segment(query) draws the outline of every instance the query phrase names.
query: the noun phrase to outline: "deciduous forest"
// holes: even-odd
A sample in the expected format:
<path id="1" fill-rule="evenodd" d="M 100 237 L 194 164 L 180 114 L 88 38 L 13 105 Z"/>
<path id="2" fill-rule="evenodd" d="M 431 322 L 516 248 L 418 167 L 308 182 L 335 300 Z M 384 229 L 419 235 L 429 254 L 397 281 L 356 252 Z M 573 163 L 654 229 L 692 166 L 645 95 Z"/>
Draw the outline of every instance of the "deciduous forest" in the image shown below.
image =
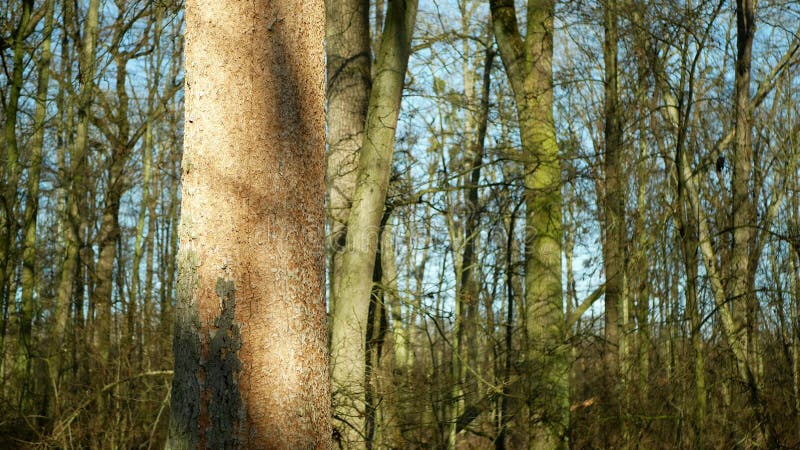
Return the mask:
<path id="1" fill-rule="evenodd" d="M 0 10 L 0 448 L 550 449 L 797 448 L 800 442 L 800 4 L 790 0 L 252 0 L 9 0 Z"/>

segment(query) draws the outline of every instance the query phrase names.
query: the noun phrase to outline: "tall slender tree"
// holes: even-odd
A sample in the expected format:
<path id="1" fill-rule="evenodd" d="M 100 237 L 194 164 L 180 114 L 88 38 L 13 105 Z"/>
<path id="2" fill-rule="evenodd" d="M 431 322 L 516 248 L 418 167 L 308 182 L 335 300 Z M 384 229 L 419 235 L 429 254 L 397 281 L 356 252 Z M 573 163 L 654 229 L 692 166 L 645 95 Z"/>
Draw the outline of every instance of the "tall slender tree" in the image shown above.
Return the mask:
<path id="1" fill-rule="evenodd" d="M 525 295 L 526 365 L 522 384 L 524 404 L 514 419 L 516 430 L 513 447 L 556 448 L 564 446 L 569 422 L 568 355 L 565 342 L 565 323 L 562 294 L 562 244 L 561 163 L 558 152 L 553 111 L 553 78 L 552 67 L 555 2 L 551 0 L 528 0 L 526 12 L 526 34 L 520 31 L 514 2 L 510 0 L 490 0 L 493 27 L 500 54 L 515 98 L 519 123 L 525 173 L 526 230 L 525 237 Z"/>
<path id="2" fill-rule="evenodd" d="M 734 87 L 734 109 L 735 131 L 734 135 L 731 186 L 732 197 L 731 218 L 733 236 L 731 254 L 731 279 L 730 300 L 733 306 L 734 319 L 742 325 L 735 338 L 743 342 L 747 353 L 748 365 L 755 369 L 757 362 L 757 301 L 755 295 L 755 274 L 753 257 L 755 253 L 755 224 L 756 217 L 755 194 L 751 185 L 754 180 L 754 155 L 752 142 L 753 114 L 750 102 L 752 50 L 755 33 L 755 0 L 736 0 L 736 34 L 737 38 Z"/>
<path id="3" fill-rule="evenodd" d="M 604 174 L 602 216 L 603 263 L 605 276 L 605 352 L 607 397 L 603 403 L 609 408 L 607 412 L 615 416 L 624 425 L 624 380 L 629 374 L 624 369 L 627 358 L 627 336 L 625 326 L 628 322 L 627 311 L 627 278 L 625 257 L 627 245 L 627 229 L 625 209 L 626 193 L 626 182 L 623 172 L 623 136 L 619 92 L 618 53 L 618 9 L 616 0 L 606 0 L 603 10 L 604 39 L 603 44 L 604 74 L 604 141 L 605 149 L 603 163 Z"/>
<path id="4" fill-rule="evenodd" d="M 326 185 L 328 201 L 328 214 L 331 252 L 329 265 L 330 293 L 329 305 L 335 305 L 336 285 L 340 282 L 343 250 L 345 244 L 347 228 L 346 224 L 356 180 L 360 150 L 362 146 L 371 84 L 371 69 L 372 57 L 369 28 L 369 0 L 326 0 L 327 107 L 326 121 L 328 143 Z"/>
<path id="5" fill-rule="evenodd" d="M 77 96 L 77 120 L 74 141 L 69 153 L 69 164 L 64 157 L 64 174 L 66 189 L 63 213 L 64 228 L 66 232 L 64 261 L 61 266 L 59 283 L 56 296 L 58 308 L 65 311 L 72 306 L 73 292 L 81 284 L 79 263 L 80 257 L 79 251 L 86 241 L 85 231 L 88 218 L 84 212 L 86 161 L 86 155 L 88 147 L 90 116 L 95 87 L 96 46 L 97 42 L 100 0 L 90 0 L 80 46 L 79 67 L 80 89 Z M 84 312 L 79 299 L 74 309 L 79 317 Z"/>
<path id="6" fill-rule="evenodd" d="M 30 358 L 32 334 L 32 324 L 34 308 L 34 297 L 36 273 L 36 229 L 39 199 L 39 188 L 42 160 L 47 105 L 46 104 L 49 81 L 50 66 L 52 53 L 51 48 L 51 37 L 53 29 L 54 0 L 48 0 L 45 4 L 46 14 L 44 36 L 41 55 L 37 64 L 39 73 L 37 85 L 36 104 L 34 116 L 34 133 L 31 144 L 30 168 L 28 172 L 26 201 L 22 225 L 23 229 L 21 292 L 20 323 L 21 339 L 28 358 Z M 26 372 L 28 372 L 30 361 L 28 362 Z"/>
<path id="7" fill-rule="evenodd" d="M 389 180 L 397 124 L 417 9 L 417 0 L 402 0 L 392 2 L 388 5 L 383 33 L 378 53 L 367 115 L 364 143 L 359 156 L 358 173 L 349 216 L 346 244 L 342 258 L 341 275 L 333 296 L 336 300 L 334 305 L 331 355 L 333 367 L 332 374 L 334 392 L 340 393 L 343 404 L 337 404 L 339 436 L 349 445 L 360 449 L 364 442 L 366 404 L 363 384 L 366 362 L 367 323 L 377 248 Z"/>
<path id="8" fill-rule="evenodd" d="M 18 227 L 16 216 L 17 210 L 18 185 L 21 175 L 21 167 L 19 159 L 19 148 L 17 135 L 18 115 L 24 79 L 24 58 L 28 52 L 25 43 L 32 22 L 33 0 L 22 1 L 18 22 L 9 41 L 13 52 L 11 73 L 7 75 L 8 81 L 7 98 L 3 99 L 4 113 L 3 140 L 4 148 L 3 163 L 0 167 L 0 175 L 2 179 L 0 185 L 2 214 L 0 214 L 0 302 L 2 306 L 2 314 L 0 328 L 0 354 L 4 355 L 4 345 L 9 307 L 15 300 L 14 285 L 14 277 L 16 250 L 16 238 Z M 29 352 L 29 345 L 23 350 Z M 0 366 L 4 363 L 0 360 Z"/>

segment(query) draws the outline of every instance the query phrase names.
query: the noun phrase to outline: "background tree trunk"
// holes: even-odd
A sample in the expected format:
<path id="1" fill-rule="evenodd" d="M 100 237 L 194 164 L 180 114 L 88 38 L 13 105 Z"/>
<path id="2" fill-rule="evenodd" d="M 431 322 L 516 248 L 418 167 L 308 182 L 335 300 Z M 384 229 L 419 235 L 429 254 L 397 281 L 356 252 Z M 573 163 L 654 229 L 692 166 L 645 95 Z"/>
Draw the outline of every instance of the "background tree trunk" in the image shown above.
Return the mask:
<path id="1" fill-rule="evenodd" d="M 623 133 L 619 94 L 618 51 L 618 8 L 615 0 L 606 0 L 603 11 L 604 23 L 603 55 L 604 59 L 604 138 L 605 150 L 603 164 L 604 177 L 602 214 L 603 260 L 605 279 L 605 344 L 606 398 L 603 404 L 611 422 L 618 424 L 622 441 L 615 445 L 627 446 L 626 427 L 627 403 L 625 398 L 627 390 L 628 339 L 626 326 L 628 321 L 626 315 L 628 299 L 626 289 L 627 278 L 626 267 L 627 232 L 626 213 L 626 181 L 623 175 Z"/>
<path id="2" fill-rule="evenodd" d="M 348 221 L 348 230 L 339 283 L 335 286 L 331 350 L 332 374 L 337 425 L 341 439 L 352 448 L 361 448 L 365 441 L 364 417 L 366 412 L 364 378 L 366 359 L 366 333 L 375 258 L 391 168 L 394 140 L 417 8 L 417 0 L 402 0 L 389 3 L 380 49 L 377 56 L 374 80 L 370 97 L 364 142 L 359 159 L 357 180 Z"/>
<path id="3" fill-rule="evenodd" d="M 517 425 L 516 434 L 526 429 L 525 436 L 517 434 L 513 446 L 530 446 L 541 449 L 564 447 L 569 421 L 568 357 L 565 339 L 565 323 L 562 295 L 562 264 L 561 163 L 558 153 L 553 112 L 553 83 L 552 74 L 554 2 L 550 0 L 528 0 L 526 13 L 527 33 L 523 36 L 519 31 L 514 4 L 511 0 L 491 0 L 490 4 L 495 35 L 501 57 L 515 97 L 519 122 L 525 175 L 526 223 L 525 252 L 525 297 L 526 361 L 525 380 L 521 383 L 526 406 L 514 419 Z"/>
<path id="4" fill-rule="evenodd" d="M 330 294 L 329 303 L 334 310 L 336 287 L 340 281 L 342 257 L 346 240 L 347 222 L 358 170 L 359 151 L 362 147 L 371 85 L 371 69 L 372 57 L 369 28 L 369 0 L 326 0 L 327 107 L 327 138 L 328 142 L 326 186 L 328 199 L 329 245 L 331 250 L 329 268 Z"/>

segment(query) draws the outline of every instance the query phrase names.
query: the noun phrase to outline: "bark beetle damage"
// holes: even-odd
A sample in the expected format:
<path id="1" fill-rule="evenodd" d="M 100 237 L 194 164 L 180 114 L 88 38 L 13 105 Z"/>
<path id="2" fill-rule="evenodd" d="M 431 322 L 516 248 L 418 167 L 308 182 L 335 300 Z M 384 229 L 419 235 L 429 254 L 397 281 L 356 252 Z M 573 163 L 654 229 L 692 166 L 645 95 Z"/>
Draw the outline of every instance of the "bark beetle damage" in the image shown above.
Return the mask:
<path id="1" fill-rule="evenodd" d="M 238 352 L 242 345 L 238 326 L 235 321 L 235 282 L 218 278 L 216 285 L 216 293 L 220 297 L 222 308 L 220 315 L 215 319 L 213 328 L 209 330 L 208 343 L 208 355 L 204 363 L 206 388 L 210 395 L 208 410 L 211 427 L 206 432 L 207 448 L 238 448 L 245 443 L 238 438 L 242 435 L 242 426 L 246 423 L 245 410 L 238 383 L 238 379 L 241 368 Z"/>
<path id="2" fill-rule="evenodd" d="M 179 251 L 178 263 L 179 271 L 176 290 L 176 315 L 175 319 L 173 349 L 175 360 L 172 394 L 170 428 L 167 449 L 178 450 L 198 448 L 199 442 L 199 432 L 198 427 L 200 413 L 200 398 L 201 388 L 197 375 L 200 369 L 202 345 L 199 332 L 200 327 L 194 295 L 197 278 L 196 272 L 197 258 L 193 251 Z"/>
<path id="3" fill-rule="evenodd" d="M 187 0 L 185 6 L 185 103 L 185 123 L 182 185 L 180 246 L 197 254 L 197 282 L 190 294 L 200 325 L 183 324 L 199 341 L 200 354 L 195 373 L 199 387 L 197 422 L 191 425 L 197 448 L 225 448 L 326 449 L 330 447 L 330 404 L 324 298 L 324 173 L 325 169 L 324 108 L 324 1 L 273 1 Z"/>
<path id="4" fill-rule="evenodd" d="M 241 369 L 238 352 L 241 347 L 241 339 L 238 326 L 235 322 L 235 282 L 217 279 L 215 290 L 220 299 L 221 313 L 205 328 L 199 319 L 197 307 L 197 257 L 192 251 L 184 251 L 179 258 L 179 272 L 174 343 L 175 367 L 171 408 L 170 435 L 167 448 L 171 450 L 201 448 L 237 448 L 243 445 L 241 438 L 246 422 L 244 402 L 239 391 L 238 379 Z"/>

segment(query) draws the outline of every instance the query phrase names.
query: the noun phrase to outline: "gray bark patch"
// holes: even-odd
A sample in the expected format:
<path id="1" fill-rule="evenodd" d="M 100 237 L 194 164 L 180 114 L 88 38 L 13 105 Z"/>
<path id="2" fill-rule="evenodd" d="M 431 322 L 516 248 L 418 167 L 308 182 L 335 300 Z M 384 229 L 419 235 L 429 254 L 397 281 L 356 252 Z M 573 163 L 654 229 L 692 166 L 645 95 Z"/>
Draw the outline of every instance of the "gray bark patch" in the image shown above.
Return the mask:
<path id="1" fill-rule="evenodd" d="M 198 313 L 196 257 L 192 252 L 187 252 L 179 256 L 179 270 L 173 348 L 175 357 L 169 437 L 166 448 L 172 450 L 204 448 L 225 449 L 240 448 L 245 444 L 243 430 L 246 423 L 246 413 L 238 382 L 241 367 L 238 352 L 241 347 L 241 338 L 238 326 L 235 321 L 235 285 L 233 281 L 217 279 L 216 290 L 222 306 L 221 312 L 212 324 L 201 324 Z"/>
<path id="2" fill-rule="evenodd" d="M 201 399 L 201 388 L 198 377 L 201 367 L 202 344 L 199 332 L 200 326 L 194 292 L 197 281 L 196 272 L 196 256 L 191 252 L 180 252 L 178 262 L 179 272 L 176 290 L 176 312 L 174 330 L 173 350 L 175 358 L 172 393 L 169 437 L 166 448 L 172 450 L 194 449 L 199 447 L 199 426 Z"/>
<path id="3" fill-rule="evenodd" d="M 242 427 L 246 421 L 245 410 L 238 383 L 238 379 L 241 368 L 238 351 L 241 347 L 241 338 L 238 326 L 235 321 L 235 285 L 233 281 L 228 281 L 218 278 L 216 285 L 216 292 L 222 303 L 222 313 L 214 320 L 214 328 L 209 330 L 208 343 L 208 359 L 204 362 L 206 377 L 206 386 L 210 395 L 208 410 L 211 427 L 206 432 L 207 444 L 209 448 L 238 448 L 244 443 L 239 439 Z"/>

